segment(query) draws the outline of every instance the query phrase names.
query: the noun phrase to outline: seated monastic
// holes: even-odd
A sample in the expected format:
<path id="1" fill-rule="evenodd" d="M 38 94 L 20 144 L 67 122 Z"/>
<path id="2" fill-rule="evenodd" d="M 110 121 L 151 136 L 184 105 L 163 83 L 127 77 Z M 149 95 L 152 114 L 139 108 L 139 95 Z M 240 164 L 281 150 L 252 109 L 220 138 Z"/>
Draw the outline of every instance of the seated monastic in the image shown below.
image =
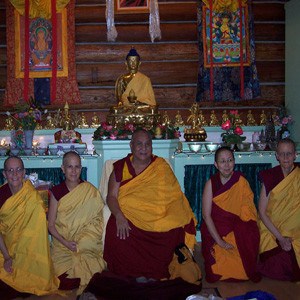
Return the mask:
<path id="1" fill-rule="evenodd" d="M 18 157 L 8 157 L 4 163 L 4 169 L 3 174 L 8 182 L 0 187 L 0 290 L 0 299 L 11 299 L 19 296 L 17 292 L 28 293 L 38 295 L 44 295 L 57 292 L 59 283 L 58 279 L 55 275 L 50 255 L 50 251 L 47 227 L 46 215 L 41 197 L 29 180 L 24 181 L 25 171 L 23 161 Z"/>
<path id="2" fill-rule="evenodd" d="M 220 147 L 215 154 L 215 166 L 219 172 L 212 176 L 206 183 L 204 188 L 202 201 L 203 209 L 202 208 L 204 221 L 201 225 L 202 248 L 207 282 L 215 282 L 219 280 L 228 281 L 246 280 L 259 281 L 260 277 L 256 269 L 257 263 L 259 244 L 259 232 L 257 224 L 257 214 L 253 199 L 253 193 L 248 182 L 240 172 L 234 170 L 235 162 L 233 153 L 231 149 L 226 147 Z"/>
<path id="3" fill-rule="evenodd" d="M 81 171 L 81 157 L 75 152 L 70 151 L 64 154 L 63 159 L 62 169 L 66 179 L 61 184 L 54 186 L 51 192 L 49 215 L 49 230 L 53 237 L 53 243 L 51 247 L 51 251 L 55 272 L 60 280 L 60 289 L 66 290 L 80 287 L 79 292 L 87 285 L 94 273 L 102 271 L 106 266 L 102 256 L 103 250 L 102 243 L 103 221 L 103 214 L 102 210 L 104 205 L 99 191 L 91 184 L 80 179 Z"/>
<path id="4" fill-rule="evenodd" d="M 193 249 L 195 244 L 195 229 L 196 221 L 188 201 L 181 190 L 178 182 L 169 164 L 163 158 L 152 155 L 152 142 L 151 135 L 148 131 L 140 129 L 134 132 L 130 144 L 132 154 L 114 163 L 114 168 L 109 178 L 107 201 L 111 214 L 107 224 L 104 247 L 104 258 L 107 263 L 108 271 L 94 276 L 85 292 L 90 291 L 97 296 L 104 297 L 108 295 L 115 299 L 144 299 L 144 294 L 152 293 L 153 297 L 148 299 L 174 299 L 170 297 L 161 298 L 160 293 L 166 292 L 174 297 L 180 295 L 182 300 L 194 292 L 199 292 L 201 288 L 201 271 L 191 259 L 187 273 L 174 265 L 179 264 L 180 259 L 173 260 L 177 248 L 183 249 L 182 244 L 186 245 L 189 249 Z"/>
<path id="5" fill-rule="evenodd" d="M 137 104 L 145 104 L 149 106 L 156 106 L 156 103 L 154 93 L 150 79 L 145 75 L 139 72 L 140 61 L 140 57 L 137 51 L 133 47 L 129 52 L 126 57 L 126 64 L 128 73 L 121 75 L 117 80 L 115 86 L 115 92 L 116 96 L 119 106 L 129 106 L 133 104 L 129 101 L 128 97 L 133 94 L 136 98 Z"/>
<path id="6" fill-rule="evenodd" d="M 260 251 L 259 270 L 261 274 L 272 279 L 292 281 L 300 281 L 300 217 L 299 194 L 300 170 L 299 166 L 294 162 L 296 158 L 296 150 L 295 143 L 290 139 L 284 139 L 279 141 L 276 152 L 276 156 L 280 165 L 260 172 L 260 178 L 263 182 L 259 201 L 259 210 L 260 218 L 259 225 L 261 237 L 260 242 Z"/>

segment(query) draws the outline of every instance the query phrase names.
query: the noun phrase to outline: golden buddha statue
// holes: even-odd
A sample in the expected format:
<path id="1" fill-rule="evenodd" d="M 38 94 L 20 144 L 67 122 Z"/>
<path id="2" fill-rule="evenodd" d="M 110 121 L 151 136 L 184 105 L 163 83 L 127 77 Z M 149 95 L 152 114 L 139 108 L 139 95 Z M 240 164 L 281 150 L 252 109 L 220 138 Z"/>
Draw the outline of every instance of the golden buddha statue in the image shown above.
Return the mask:
<path id="1" fill-rule="evenodd" d="M 262 126 L 266 125 L 267 117 L 263 109 L 260 115 L 260 125 L 264 125 Z"/>
<path id="2" fill-rule="evenodd" d="M 256 126 L 257 124 L 255 120 L 251 110 L 248 110 L 247 119 L 247 126 Z"/>
<path id="3" fill-rule="evenodd" d="M 164 111 L 164 113 L 162 117 L 162 125 L 169 125 L 171 123 L 170 118 L 167 112 L 168 111 Z"/>
<path id="4" fill-rule="evenodd" d="M 184 122 L 180 113 L 178 109 L 176 116 L 175 114 L 175 120 L 174 125 L 177 127 L 183 126 L 184 124 Z"/>
<path id="5" fill-rule="evenodd" d="M 214 110 L 211 111 L 210 120 L 210 124 L 208 125 L 213 126 L 219 126 L 219 122 L 216 115 Z"/>
<path id="6" fill-rule="evenodd" d="M 15 129 L 15 127 L 13 123 L 13 120 L 11 116 L 7 116 L 9 117 L 5 120 L 5 123 L 4 130 L 10 131 Z"/>
<path id="7" fill-rule="evenodd" d="M 118 103 L 127 106 L 129 105 L 128 97 L 132 89 L 135 93 L 136 98 L 137 96 L 137 101 L 150 106 L 156 106 L 156 103 L 154 93 L 150 79 L 145 75 L 139 72 L 140 60 L 140 56 L 136 50 L 132 48 L 127 55 L 126 60 L 126 64 L 128 72 L 120 76 L 117 80 L 115 86 L 115 93 Z"/>
<path id="8" fill-rule="evenodd" d="M 191 108 L 190 111 L 191 111 L 191 115 L 187 118 L 187 124 L 189 124 L 192 126 L 189 128 L 185 128 L 184 132 L 184 137 L 186 141 L 203 141 L 205 140 L 207 136 L 206 131 L 202 128 L 202 124 L 205 120 L 203 118 L 202 112 L 203 111 L 199 110 L 199 106 L 198 103 L 194 103 Z"/>
<path id="9" fill-rule="evenodd" d="M 239 113 L 238 112 L 235 116 L 234 125 L 239 126 L 244 126 L 244 125 Z"/>
<path id="10" fill-rule="evenodd" d="M 78 128 L 89 128 L 89 125 L 88 125 L 86 117 L 84 113 L 82 111 L 80 121 L 78 125 Z"/>
<path id="11" fill-rule="evenodd" d="M 140 61 L 140 56 L 136 50 L 132 48 L 127 55 L 125 64 L 126 64 L 128 72 L 118 77 L 115 84 L 115 96 L 118 104 L 110 108 L 110 112 L 107 118 L 108 123 L 115 126 L 125 124 L 124 121 L 142 126 L 151 127 L 153 124 L 154 120 L 158 118 L 158 108 L 156 104 L 154 93 L 150 79 L 139 71 Z"/>
<path id="12" fill-rule="evenodd" d="M 91 126 L 91 128 L 98 128 L 100 125 L 100 120 L 96 113 L 95 111 L 91 120 L 92 121 Z"/>
<path id="13" fill-rule="evenodd" d="M 208 125 L 207 121 L 206 121 L 204 116 L 202 110 L 199 110 L 199 115 L 198 117 L 200 126 L 206 126 Z"/>
<path id="14" fill-rule="evenodd" d="M 51 113 L 49 113 L 46 119 L 46 122 L 45 129 L 55 129 L 56 127 L 53 119 Z"/>
<path id="15" fill-rule="evenodd" d="M 277 114 L 277 112 L 275 109 L 272 114 L 272 118 L 275 126 L 276 126 L 280 125 L 280 121 L 278 120 L 280 120 Z"/>
<path id="16" fill-rule="evenodd" d="M 228 119 L 229 121 L 229 117 L 227 113 L 227 110 L 223 110 L 222 119 L 222 124 L 224 124 Z"/>

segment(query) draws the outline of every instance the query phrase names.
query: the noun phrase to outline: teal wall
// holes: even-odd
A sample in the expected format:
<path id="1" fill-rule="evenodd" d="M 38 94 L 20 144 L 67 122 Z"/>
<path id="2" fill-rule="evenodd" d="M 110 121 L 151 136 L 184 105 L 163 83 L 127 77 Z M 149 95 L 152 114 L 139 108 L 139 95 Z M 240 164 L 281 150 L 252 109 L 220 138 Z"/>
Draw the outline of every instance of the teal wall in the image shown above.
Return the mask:
<path id="1" fill-rule="evenodd" d="M 288 112 L 293 116 L 294 120 L 293 125 L 291 129 L 291 136 L 295 141 L 300 142 L 300 0 L 291 0 L 285 4 L 286 16 L 286 44 L 285 60 L 286 58 L 285 66 L 286 78 L 285 101 Z"/>

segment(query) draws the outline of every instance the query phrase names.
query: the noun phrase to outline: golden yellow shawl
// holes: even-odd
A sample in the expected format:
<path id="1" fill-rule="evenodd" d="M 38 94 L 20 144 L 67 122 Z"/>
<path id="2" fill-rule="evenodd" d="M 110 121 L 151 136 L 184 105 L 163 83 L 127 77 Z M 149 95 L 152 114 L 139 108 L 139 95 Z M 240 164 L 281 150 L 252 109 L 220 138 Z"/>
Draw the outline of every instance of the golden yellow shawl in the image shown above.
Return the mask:
<path id="1" fill-rule="evenodd" d="M 52 255 L 55 271 L 58 276 L 66 272 L 69 278 L 81 278 L 81 289 L 88 283 L 95 272 L 101 272 L 106 266 L 103 256 L 102 234 L 103 232 L 103 208 L 104 204 L 99 192 L 93 185 L 87 182 L 83 182 L 74 189 L 59 200 L 56 223 L 57 230 L 65 239 L 77 242 L 77 253 L 72 252 L 54 238 L 53 237 Z"/>
<path id="2" fill-rule="evenodd" d="M 126 89 L 122 95 L 122 101 L 125 105 L 129 105 L 129 102 L 127 98 L 128 97 L 131 90 L 133 90 L 134 91 L 138 101 L 150 105 L 155 106 L 156 104 L 154 93 L 151 82 L 149 78 L 143 74 L 139 72 L 137 72 L 134 77 L 128 84 Z"/>
<path id="3" fill-rule="evenodd" d="M 270 192 L 267 210 L 267 214 L 283 236 L 291 237 L 293 240 L 292 244 L 295 252 L 298 264 L 300 266 L 300 168 L 297 167 L 286 177 Z M 275 237 L 266 227 L 260 219 L 259 224 L 261 236 L 260 253 L 270 250 L 278 246 Z"/>
<path id="4" fill-rule="evenodd" d="M 150 164 L 143 172 L 124 185 L 120 187 L 119 194 L 119 204 L 121 209 L 124 214 L 134 225 L 143 230 L 157 232 L 166 232 L 172 229 L 180 227 L 190 223 L 192 218 L 196 226 L 196 219 L 185 196 L 181 190 L 180 186 L 173 172 L 168 164 L 163 158 L 157 157 L 155 161 Z M 193 249 L 195 242 L 195 235 L 186 234 L 185 242 L 188 247 Z"/>
<path id="5" fill-rule="evenodd" d="M 223 193 L 213 198 L 214 203 L 224 210 L 237 215 L 242 221 L 246 222 L 252 220 L 257 222 L 257 212 L 253 200 L 253 193 L 247 180 L 242 175 L 237 182 L 229 189 Z M 232 278 L 243 280 L 247 280 L 248 277 L 243 266 L 243 263 L 237 245 L 233 230 L 226 235 L 227 236 L 222 237 L 226 242 L 231 244 L 235 247 L 229 251 L 216 244 L 213 246 L 215 258 L 215 264 L 212 265 L 213 272 L 222 276 L 221 280 Z"/>
<path id="6" fill-rule="evenodd" d="M 46 215 L 43 206 L 43 202 L 39 194 L 34 188 L 29 180 L 24 182 L 23 187 L 19 192 L 9 198 L 0 209 L 0 230 L 10 255 L 13 259 L 13 274 L 8 274 L 3 267 L 3 256 L 0 251 L 0 279 L 18 291 L 39 295 L 49 294 L 57 291 L 59 284 L 59 280 L 55 277 L 50 255 Z"/>

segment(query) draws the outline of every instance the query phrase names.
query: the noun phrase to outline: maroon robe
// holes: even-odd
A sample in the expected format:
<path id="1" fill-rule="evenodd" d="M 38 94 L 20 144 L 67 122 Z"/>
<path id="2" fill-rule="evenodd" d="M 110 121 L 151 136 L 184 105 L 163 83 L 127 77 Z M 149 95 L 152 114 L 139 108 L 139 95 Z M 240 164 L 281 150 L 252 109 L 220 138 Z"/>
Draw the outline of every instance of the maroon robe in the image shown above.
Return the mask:
<path id="1" fill-rule="evenodd" d="M 258 269 L 260 273 L 264 276 L 274 279 L 278 280 L 293 281 L 300 281 L 300 268 L 297 261 L 293 247 L 290 251 L 284 251 L 281 247 L 278 241 L 276 240 L 278 245 L 277 247 L 265 252 L 261 253 L 259 257 Z M 266 190 L 266 195 L 268 195 L 272 189 L 276 187 L 284 178 L 284 176 L 280 165 L 279 165 L 270 169 L 261 171 L 259 174 L 259 179 L 264 183 Z M 295 164 L 295 168 L 299 167 L 298 164 Z"/>
<path id="2" fill-rule="evenodd" d="M 260 280 L 260 277 L 257 271 L 257 261 L 259 245 L 259 232 L 257 222 L 252 220 L 245 222 L 240 219 L 237 215 L 224 210 L 212 202 L 212 207 L 211 216 L 218 232 L 221 237 L 224 236 L 233 231 L 238 249 L 243 265 L 245 271 L 247 275 L 252 281 L 256 282 Z M 205 222 L 203 221 L 201 225 L 202 251 L 206 275 L 206 280 L 209 282 L 215 282 L 221 279 L 221 275 L 213 273 L 212 269 L 212 265 L 215 264 L 215 259 L 212 252 L 213 247 L 216 243 L 215 241 L 209 232 Z M 211 177 L 213 198 L 230 189 L 239 179 L 242 175 L 240 171 L 235 171 L 229 181 L 224 185 L 222 184 L 219 172 Z M 225 281 L 241 281 L 234 278 L 223 280 Z"/>

